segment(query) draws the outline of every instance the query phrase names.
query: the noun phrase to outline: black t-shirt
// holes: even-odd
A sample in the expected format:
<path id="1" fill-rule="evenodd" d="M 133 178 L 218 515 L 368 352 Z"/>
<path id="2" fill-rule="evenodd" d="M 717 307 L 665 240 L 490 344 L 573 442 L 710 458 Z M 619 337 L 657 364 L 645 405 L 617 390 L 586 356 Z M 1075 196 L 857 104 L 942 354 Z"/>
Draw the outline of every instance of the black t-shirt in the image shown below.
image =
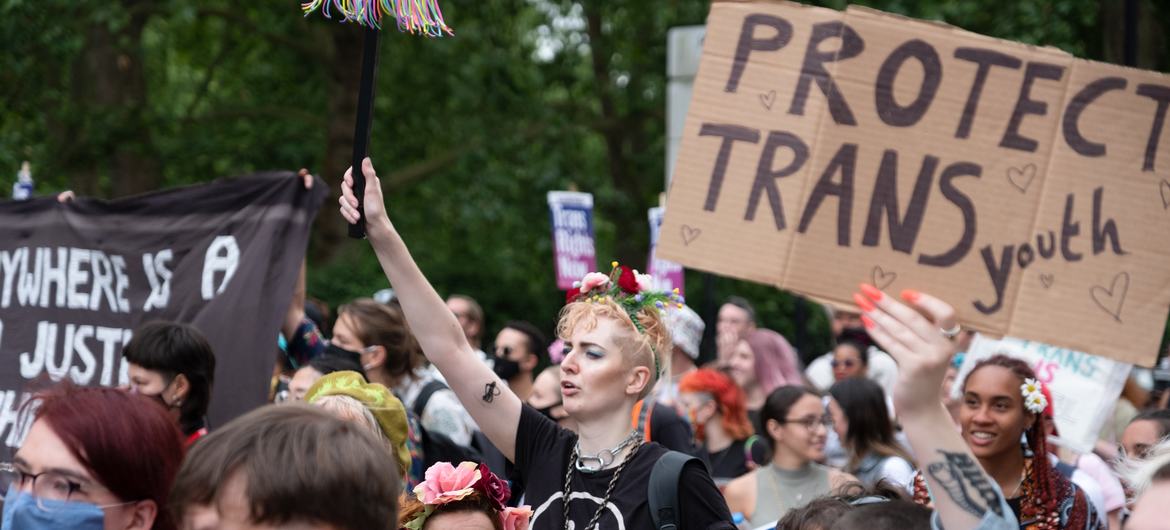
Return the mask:
<path id="1" fill-rule="evenodd" d="M 751 446 L 751 454 L 749 455 L 745 440 L 736 441 L 723 450 L 705 454 L 710 465 L 711 475 L 716 484 L 725 483 L 746 473 L 755 467 L 761 465 L 767 461 L 767 452 L 765 444 L 757 437 Z M 749 460 L 754 464 L 749 466 Z"/>
<path id="2" fill-rule="evenodd" d="M 560 427 L 526 404 L 522 410 L 516 437 L 516 463 L 525 484 L 526 503 L 533 508 L 532 530 L 561 530 L 564 526 L 562 500 L 565 474 L 577 436 L 573 433 Z M 650 473 L 655 463 L 667 450 L 656 443 L 645 443 L 637 452 L 632 460 L 625 466 L 598 522 L 598 530 L 631 530 L 652 529 L 653 525 L 648 506 L 647 491 Z M 726 503 L 703 466 L 686 466 L 681 477 L 678 493 L 679 530 L 734 530 Z M 583 530 L 598 508 L 617 467 L 588 475 L 574 470 L 570 482 L 570 518 L 577 530 Z"/>

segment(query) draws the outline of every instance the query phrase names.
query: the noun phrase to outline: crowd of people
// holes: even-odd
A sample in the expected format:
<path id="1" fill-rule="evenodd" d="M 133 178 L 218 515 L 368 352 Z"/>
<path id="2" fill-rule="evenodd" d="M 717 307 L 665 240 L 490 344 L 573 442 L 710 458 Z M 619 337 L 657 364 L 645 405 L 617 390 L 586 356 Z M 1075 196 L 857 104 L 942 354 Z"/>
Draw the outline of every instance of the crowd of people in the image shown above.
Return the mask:
<path id="1" fill-rule="evenodd" d="M 0 463 L 4 530 L 69 528 L 78 530 L 295 528 L 300 529 L 571 529 L 792 530 L 944 528 L 948 529 L 1167 529 L 1161 509 L 1170 497 L 1170 410 L 1135 379 L 1124 394 L 1095 451 L 1079 455 L 1054 443 L 1053 398 L 1027 363 L 1003 354 L 982 360 L 959 380 L 955 370 L 971 335 L 960 329 L 949 304 L 913 289 L 894 296 L 863 284 L 854 298 L 858 311 L 830 310 L 835 346 L 807 364 L 782 334 L 762 327 L 749 301 L 733 296 L 718 311 L 716 352 L 700 351 L 705 324 L 678 292 L 657 292 L 648 277 L 615 262 L 608 273 L 590 272 L 569 292 L 551 340 L 533 322 L 507 321 L 491 341 L 484 309 L 469 295 L 440 296 L 420 270 L 387 213 L 375 169 L 367 158 L 361 170 L 367 182 L 364 197 L 354 197 L 351 172 L 343 177 L 340 213 L 349 223 L 362 222 L 393 293 L 350 301 L 332 312 L 305 302 L 303 275 L 282 330 L 271 394 L 273 403 L 219 426 L 207 420 L 216 356 L 197 328 L 170 321 L 141 325 L 122 353 L 129 364 L 129 388 L 81 388 L 64 382 L 47 389 L 27 404 L 34 418 L 12 462 Z"/>

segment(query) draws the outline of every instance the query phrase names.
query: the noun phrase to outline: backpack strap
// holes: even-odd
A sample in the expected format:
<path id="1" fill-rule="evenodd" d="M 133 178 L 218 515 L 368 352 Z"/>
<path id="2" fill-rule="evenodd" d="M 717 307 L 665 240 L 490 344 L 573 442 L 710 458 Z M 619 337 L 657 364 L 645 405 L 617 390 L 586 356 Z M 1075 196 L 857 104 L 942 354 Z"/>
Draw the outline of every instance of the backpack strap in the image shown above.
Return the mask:
<path id="1" fill-rule="evenodd" d="M 420 423 L 423 415 L 423 411 L 434 393 L 448 388 L 446 384 L 438 380 L 432 380 L 423 387 L 416 399 L 412 409 L 414 413 L 419 419 Z"/>
<path id="2" fill-rule="evenodd" d="M 697 457 L 676 451 L 669 451 L 660 457 L 653 467 L 648 485 L 648 503 L 655 529 L 662 530 L 677 530 L 680 516 L 678 494 L 678 490 L 682 472 L 685 466 L 692 461 L 701 462 Z"/>

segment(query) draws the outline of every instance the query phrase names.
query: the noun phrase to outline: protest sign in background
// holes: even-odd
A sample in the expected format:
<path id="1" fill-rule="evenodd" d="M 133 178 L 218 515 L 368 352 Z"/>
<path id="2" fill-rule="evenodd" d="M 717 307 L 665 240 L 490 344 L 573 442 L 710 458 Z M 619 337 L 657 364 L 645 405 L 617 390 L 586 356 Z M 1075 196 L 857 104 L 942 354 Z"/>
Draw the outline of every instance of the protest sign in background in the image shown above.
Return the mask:
<path id="1" fill-rule="evenodd" d="M 1059 437 L 1063 445 L 1078 452 L 1085 453 L 1092 451 L 1103 423 L 1111 417 L 1126 379 L 1131 371 L 1132 365 L 1085 353 L 1040 343 L 1011 338 L 996 340 L 980 335 L 973 340 L 955 381 L 962 383 L 976 363 L 993 355 L 1002 353 L 1025 361 L 1037 374 L 1038 380 L 1048 386 L 1053 397 L 1055 421 Z M 952 390 L 952 397 L 958 399 L 962 397 L 961 385 L 957 383 Z"/>
<path id="2" fill-rule="evenodd" d="M 669 292 L 677 288 L 680 294 L 685 294 L 684 273 L 682 266 L 677 263 L 661 258 L 657 255 L 657 245 L 659 240 L 664 212 L 664 207 L 655 207 L 648 210 L 648 218 L 650 229 L 650 251 L 647 268 L 647 273 L 653 278 L 655 290 Z"/>
<path id="3" fill-rule="evenodd" d="M 1060 51 L 998 40 L 949 27 L 853 7 L 844 12 L 777 2 L 713 2 L 703 54 L 668 200 L 659 254 L 686 266 L 773 285 L 845 307 L 860 281 L 894 292 L 910 287 L 930 292 L 952 303 L 967 326 L 1003 335 L 1019 336 L 1140 364 L 1152 364 L 1170 305 L 1170 238 L 1170 155 L 1163 129 L 1170 99 L 1170 76 L 1076 59 Z"/>
<path id="4" fill-rule="evenodd" d="M 596 264 L 592 216 L 593 198 L 589 193 L 566 191 L 553 191 L 546 194 L 550 210 L 554 247 L 554 266 L 556 271 L 558 288 L 567 291 L 573 287 L 573 283 L 582 279 L 585 274 L 596 270 Z"/>
<path id="5" fill-rule="evenodd" d="M 308 191 L 293 173 L 267 173 L 168 190 L 109 202 L 83 198 L 63 205 L 51 197 L 18 202 L 0 202 L 0 460 L 19 444 L 30 418 L 17 416 L 29 391 L 66 378 L 82 385 L 125 385 L 127 365 L 120 355 L 138 324 L 157 319 L 191 323 L 204 333 L 214 349 L 217 364 L 209 419 L 212 428 L 265 402 L 278 347 L 277 339 L 305 253 L 310 225 L 329 188 L 320 181 Z"/>

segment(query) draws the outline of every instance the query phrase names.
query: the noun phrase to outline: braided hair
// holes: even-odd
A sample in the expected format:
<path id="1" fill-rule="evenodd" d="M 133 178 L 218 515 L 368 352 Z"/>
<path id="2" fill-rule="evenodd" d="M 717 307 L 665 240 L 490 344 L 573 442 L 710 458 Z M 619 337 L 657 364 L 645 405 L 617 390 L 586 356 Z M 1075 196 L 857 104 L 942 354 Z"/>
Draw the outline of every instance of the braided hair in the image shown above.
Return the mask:
<path id="1" fill-rule="evenodd" d="M 1037 529 L 1083 529 L 1089 527 L 1090 508 L 1085 495 L 1049 463 L 1048 455 L 1045 415 L 1025 411 L 1035 417 L 1031 427 L 1024 432 L 1029 455 L 1025 463 L 1026 475 L 1021 503 L 1021 523 Z M 1000 353 L 989 358 L 979 361 L 962 382 L 964 389 L 972 374 L 987 366 L 996 366 L 1007 369 L 1023 383 L 1027 379 L 1036 379 L 1036 373 L 1023 361 Z M 915 483 L 915 499 L 921 503 L 927 494 L 920 474 Z M 1072 501 L 1071 509 L 1065 503 L 1070 497 Z"/>

